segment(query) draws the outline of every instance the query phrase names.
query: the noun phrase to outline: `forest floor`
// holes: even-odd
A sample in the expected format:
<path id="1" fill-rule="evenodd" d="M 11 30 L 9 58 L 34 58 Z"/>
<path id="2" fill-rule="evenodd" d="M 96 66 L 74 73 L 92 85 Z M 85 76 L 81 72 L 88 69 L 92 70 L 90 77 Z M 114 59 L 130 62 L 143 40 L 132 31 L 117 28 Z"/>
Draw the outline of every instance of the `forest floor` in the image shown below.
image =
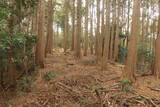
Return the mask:
<path id="1" fill-rule="evenodd" d="M 122 91 L 122 84 L 120 81 L 121 74 L 123 70 L 124 66 L 116 63 L 108 64 L 109 67 L 108 70 L 102 72 L 100 66 L 97 65 L 93 59 L 95 57 L 84 57 L 80 60 L 75 60 L 72 53 L 68 53 L 64 55 L 64 53 L 57 51 L 59 50 L 54 50 L 54 53 L 46 58 L 45 65 L 45 69 L 40 69 L 38 74 L 33 78 L 35 78 L 32 86 L 31 92 L 25 94 L 20 96 L 15 96 L 11 98 L 7 101 L 5 101 L 5 105 L 2 105 L 2 100 L 0 100 L 0 107 L 58 107 L 160 107 L 160 87 L 160 80 L 156 80 L 154 77 L 150 76 L 138 77 L 136 84 Z M 43 76 L 46 72 L 54 72 L 55 77 L 50 80 L 45 80 Z M 21 93 L 20 91 L 16 93 Z"/>

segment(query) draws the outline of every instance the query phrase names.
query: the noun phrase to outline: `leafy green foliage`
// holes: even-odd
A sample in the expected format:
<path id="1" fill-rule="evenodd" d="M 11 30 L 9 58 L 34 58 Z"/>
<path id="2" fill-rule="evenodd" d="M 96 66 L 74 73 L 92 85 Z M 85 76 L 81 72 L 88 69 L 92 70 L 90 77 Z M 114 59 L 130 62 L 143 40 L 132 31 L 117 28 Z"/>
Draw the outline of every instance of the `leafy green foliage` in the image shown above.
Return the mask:
<path id="1" fill-rule="evenodd" d="M 153 83 L 151 81 L 147 81 L 147 84 L 150 85 Z"/>
<path id="2" fill-rule="evenodd" d="M 46 72 L 45 74 L 44 72 L 43 78 L 47 80 L 51 80 L 51 79 L 56 77 L 58 75 L 54 72 Z"/>
<path id="3" fill-rule="evenodd" d="M 126 59 L 128 50 L 127 48 L 121 45 L 119 45 L 119 47 L 118 60 L 120 62 L 122 62 Z"/>
<path id="4" fill-rule="evenodd" d="M 17 93 L 17 95 L 15 96 L 20 97 L 25 96 L 25 93 Z"/>
<path id="5" fill-rule="evenodd" d="M 92 60 L 90 59 L 88 60 L 81 60 L 81 63 L 86 64 L 96 64 L 96 60 Z"/>
<path id="6" fill-rule="evenodd" d="M 133 92 L 135 90 L 133 88 L 125 87 L 124 86 L 123 91 L 127 93 L 129 92 Z"/>
<path id="7" fill-rule="evenodd" d="M 122 91 L 127 92 L 132 92 L 133 90 L 134 89 L 130 87 L 131 83 L 131 81 L 127 78 L 123 78 L 120 82 L 122 86 Z"/>
<path id="8" fill-rule="evenodd" d="M 32 83 L 33 81 L 31 76 L 27 76 L 23 77 L 18 83 L 17 88 L 18 89 L 25 92 L 30 92 L 32 87 Z"/>
<path id="9" fill-rule="evenodd" d="M 120 32 L 119 37 L 122 39 L 124 39 L 128 37 L 128 35 L 121 33 Z"/>
<path id="10" fill-rule="evenodd" d="M 3 73 L 0 73 L 1 77 L 5 80 L 0 80 L 3 81 L 8 80 L 9 77 L 6 72 L 8 71 L 8 63 L 10 58 L 7 56 L 10 56 L 13 63 L 14 63 L 15 69 L 15 73 L 24 72 L 24 71 L 35 70 L 32 68 L 36 66 L 31 66 L 31 65 L 35 65 L 35 61 L 33 47 L 35 46 L 36 40 L 37 35 L 32 35 L 24 33 L 21 29 L 17 28 L 17 24 L 22 25 L 21 27 L 23 28 L 23 22 L 22 20 L 29 15 L 32 15 L 34 10 L 37 5 L 39 0 L 22 0 L 8 1 L 2 0 L 4 1 L 0 1 L 0 57 L 2 65 L 2 69 Z"/>
<path id="11" fill-rule="evenodd" d="M 128 78 L 124 78 L 120 81 L 122 85 L 130 85 L 131 83 L 131 82 Z"/>
<path id="12" fill-rule="evenodd" d="M 138 56 L 139 58 L 143 58 L 145 60 L 143 61 L 149 62 L 153 61 L 155 57 L 155 56 L 152 55 L 152 51 L 148 49 L 145 49 L 144 46 L 139 46 L 138 51 Z"/>
<path id="13" fill-rule="evenodd" d="M 13 104 L 13 102 L 11 101 L 7 101 L 4 103 L 8 106 L 14 105 Z"/>
<path id="14" fill-rule="evenodd" d="M 81 106 L 88 106 L 89 104 L 90 103 L 85 100 L 82 100 L 79 102 Z"/>

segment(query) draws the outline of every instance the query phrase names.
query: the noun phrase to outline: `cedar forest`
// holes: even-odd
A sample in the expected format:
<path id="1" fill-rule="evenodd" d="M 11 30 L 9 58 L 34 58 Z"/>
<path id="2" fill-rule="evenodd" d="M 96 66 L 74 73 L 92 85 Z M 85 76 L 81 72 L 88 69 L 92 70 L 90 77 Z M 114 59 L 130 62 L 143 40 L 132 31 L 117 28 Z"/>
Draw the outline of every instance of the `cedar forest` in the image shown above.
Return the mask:
<path id="1" fill-rule="evenodd" d="M 160 0 L 0 0 L 0 107 L 160 107 Z"/>

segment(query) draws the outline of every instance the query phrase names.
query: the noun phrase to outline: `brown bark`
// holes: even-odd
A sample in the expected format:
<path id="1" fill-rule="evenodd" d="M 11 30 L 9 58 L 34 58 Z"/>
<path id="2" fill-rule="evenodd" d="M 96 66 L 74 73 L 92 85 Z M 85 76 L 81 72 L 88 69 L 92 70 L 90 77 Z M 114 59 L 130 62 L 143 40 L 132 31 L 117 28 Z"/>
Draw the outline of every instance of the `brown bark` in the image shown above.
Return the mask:
<path id="1" fill-rule="evenodd" d="M 115 28 L 116 16 L 116 0 L 113 0 L 113 8 L 112 6 L 113 10 L 112 23 L 112 27 L 111 31 L 112 29 L 111 33 L 110 37 L 111 35 L 110 40 L 110 48 L 109 59 L 112 60 L 113 60 L 113 53 L 114 47 L 113 48 L 114 44 Z"/>
<path id="2" fill-rule="evenodd" d="M 12 43 L 10 46 L 10 49 L 8 53 L 8 65 L 7 66 L 8 68 L 9 82 L 11 85 L 15 85 L 16 81 L 15 80 L 16 76 L 15 67 L 13 60 L 14 56 Z M 8 22 L 9 37 L 11 41 L 12 40 L 14 31 L 13 32 L 14 28 L 14 23 L 13 25 L 15 17 L 12 15 L 14 14 L 10 15 Z"/>
<path id="3" fill-rule="evenodd" d="M 87 56 L 88 52 L 88 7 L 89 1 L 87 0 L 86 3 L 85 10 L 86 8 L 85 13 L 86 11 L 85 16 L 85 42 L 84 40 L 85 44 L 85 45 L 84 49 L 85 47 L 84 52 L 84 56 Z"/>
<path id="4" fill-rule="evenodd" d="M 154 75 L 158 78 L 160 78 L 160 1 L 159 3 L 159 14 L 158 25 L 157 38 L 155 42 L 156 42 L 155 45 L 155 62 Z"/>
<path id="5" fill-rule="evenodd" d="M 104 22 L 105 18 L 105 0 L 101 1 L 103 2 L 102 11 L 101 21 L 102 19 L 101 23 L 102 21 L 101 26 L 101 32 L 100 45 L 100 52 L 101 58 L 103 56 L 103 52 L 104 42 L 104 36 L 105 24 L 105 20 Z"/>
<path id="6" fill-rule="evenodd" d="M 65 7 L 64 9 L 66 10 L 64 10 L 65 14 L 64 12 L 65 16 L 64 29 L 64 51 L 65 53 L 68 47 L 68 40 L 69 30 L 68 32 L 69 28 L 68 24 L 69 18 L 69 8 L 68 10 L 69 5 L 69 1 L 67 0 L 65 0 L 65 5 L 64 3 Z"/>
<path id="7" fill-rule="evenodd" d="M 44 30 L 45 22 L 45 0 L 41 0 L 39 4 L 39 9 L 38 13 L 39 11 L 38 16 L 38 35 L 37 39 L 36 52 L 36 62 L 37 66 L 42 67 L 40 68 L 44 68 L 44 62 L 45 48 L 45 28 Z"/>
<path id="8" fill-rule="evenodd" d="M 97 64 L 100 59 L 100 1 L 102 0 L 97 0 L 97 22 L 96 31 L 96 35 L 95 40 L 96 38 L 95 42 L 96 40 L 95 48 L 96 58 Z"/>
<path id="9" fill-rule="evenodd" d="M 103 53 L 102 64 L 102 68 L 101 66 L 102 70 L 103 70 L 108 68 L 107 64 L 108 60 L 109 50 L 109 43 L 110 29 L 110 21 L 109 23 L 110 19 L 110 0 L 106 0 L 106 23 L 104 35 L 105 36 L 104 39 L 104 46 Z"/>
<path id="10" fill-rule="evenodd" d="M 77 21 L 76 34 L 76 38 L 75 45 L 76 43 L 75 48 L 75 56 L 78 58 L 82 57 L 81 56 L 81 49 L 80 45 L 81 33 L 81 12 L 82 2 L 83 1 L 79 0 L 77 2 Z"/>
<path id="11" fill-rule="evenodd" d="M 137 58 L 137 38 L 139 35 L 139 31 L 140 15 L 140 0 L 134 0 L 134 6 L 132 18 L 132 21 L 131 34 L 129 45 L 127 58 L 124 74 L 124 76 L 133 82 L 135 81 L 136 64 Z"/>
<path id="12" fill-rule="evenodd" d="M 115 37 L 114 50 L 114 54 L 113 58 L 114 62 L 118 57 L 119 45 L 120 42 L 119 37 L 120 30 L 119 25 L 119 23 L 120 19 L 119 21 L 120 11 L 120 2 L 118 1 L 117 0 L 118 4 L 118 14 L 116 20 L 117 18 L 116 23 L 116 33 Z"/>
<path id="13" fill-rule="evenodd" d="M 74 50 L 74 46 L 75 34 L 75 0 L 72 0 L 72 7 L 73 5 L 72 9 L 73 7 L 72 12 L 72 39 L 71 50 L 73 51 Z"/>
<path id="14" fill-rule="evenodd" d="M 91 53 L 93 56 L 94 51 L 93 53 L 93 49 L 94 45 L 93 47 L 94 44 L 93 39 L 94 41 L 93 34 L 93 6 L 91 6 L 91 11 L 90 15 L 91 13 L 90 18 L 90 27 L 91 25 L 90 30 L 90 45 Z M 94 2 L 94 1 L 93 0 L 93 2 Z"/>
<path id="15" fill-rule="evenodd" d="M 45 53 L 47 56 L 47 53 L 51 53 L 50 54 L 52 53 L 53 45 L 53 0 L 49 0 L 48 3 L 48 19 L 47 32 L 47 37 L 46 44 Z"/>

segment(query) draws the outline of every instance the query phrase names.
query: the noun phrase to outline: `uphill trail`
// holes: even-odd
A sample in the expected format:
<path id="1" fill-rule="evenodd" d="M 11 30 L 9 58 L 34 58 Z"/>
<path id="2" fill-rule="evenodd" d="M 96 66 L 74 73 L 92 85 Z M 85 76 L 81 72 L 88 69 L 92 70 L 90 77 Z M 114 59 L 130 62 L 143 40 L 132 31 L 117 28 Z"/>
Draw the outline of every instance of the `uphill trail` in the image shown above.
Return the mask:
<path id="1" fill-rule="evenodd" d="M 73 53 L 69 52 L 65 54 L 58 50 L 54 50 L 53 54 L 47 56 L 45 63 L 45 69 L 39 69 L 38 74 L 33 78 L 35 78 L 32 84 L 32 88 L 30 92 L 22 96 L 17 96 L 8 101 L 13 103 L 6 105 L 6 107 L 9 105 L 9 107 L 106 107 L 114 107 L 117 105 L 122 105 L 119 107 L 123 107 L 128 104 L 131 107 L 137 106 L 142 107 L 147 107 L 143 101 L 136 99 L 139 95 L 137 94 L 122 92 L 121 88 L 120 79 L 122 71 L 124 67 L 123 65 L 115 63 L 108 64 L 108 70 L 102 72 L 100 67 L 95 62 L 94 57 L 90 56 L 91 57 L 83 57 L 79 60 L 74 60 Z M 137 91 L 141 93 L 148 94 L 154 98 L 160 98 L 159 93 L 154 91 L 152 93 L 151 90 L 147 88 L 143 89 L 140 87 L 146 87 L 139 84 L 145 84 L 145 77 L 140 80 L 138 80 L 142 83 L 138 83 L 134 86 Z M 49 80 L 45 80 L 44 76 L 47 72 L 51 72 L 57 75 Z M 134 101 L 138 100 L 136 101 L 140 103 L 138 104 Z"/>

